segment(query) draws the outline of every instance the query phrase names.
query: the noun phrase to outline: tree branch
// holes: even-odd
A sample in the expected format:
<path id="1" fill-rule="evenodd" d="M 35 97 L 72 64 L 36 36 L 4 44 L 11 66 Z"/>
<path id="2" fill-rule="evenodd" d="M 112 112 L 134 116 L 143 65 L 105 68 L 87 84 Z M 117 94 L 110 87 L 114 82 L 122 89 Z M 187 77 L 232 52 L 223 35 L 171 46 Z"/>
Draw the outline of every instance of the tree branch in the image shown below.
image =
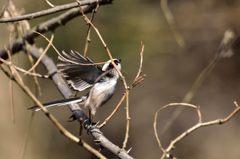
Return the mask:
<path id="1" fill-rule="evenodd" d="M 39 35 L 33 32 L 34 31 L 41 33 L 45 33 L 49 31 L 52 31 L 61 26 L 65 24 L 74 18 L 80 15 L 81 15 L 81 13 L 78 8 L 74 8 L 60 15 L 55 18 L 51 19 L 36 26 L 24 36 L 20 38 L 16 39 L 10 44 L 6 48 L 12 52 L 11 53 L 12 55 L 21 50 L 22 50 L 22 46 L 24 45 L 25 41 L 27 41 L 31 44 L 35 43 L 34 42 L 34 38 L 38 37 Z M 90 12 L 96 7 L 96 3 L 92 4 L 83 6 L 82 8 L 85 14 Z M 8 57 L 7 52 L 5 49 L 1 49 L 3 50 L 0 50 L 0 57 L 4 59 L 7 59 Z M 10 45 L 11 46 L 11 50 L 10 49 Z"/>
<path id="2" fill-rule="evenodd" d="M 235 102 L 234 103 L 236 107 L 228 116 L 223 119 L 218 119 L 211 121 L 206 122 L 202 122 L 202 118 L 200 108 L 200 106 L 196 106 L 191 104 L 185 103 L 171 103 L 164 106 L 159 109 L 155 114 L 154 123 L 153 128 L 154 126 L 154 133 L 159 146 L 159 147 L 163 153 L 161 157 L 161 159 L 164 159 L 165 157 L 170 158 L 174 158 L 171 154 L 170 152 L 174 147 L 175 144 L 180 141 L 185 137 L 194 131 L 202 127 L 214 125 L 218 124 L 222 124 L 230 120 L 236 113 L 240 111 L 240 109 L 239 105 Z M 184 132 L 176 138 L 170 142 L 169 146 L 165 149 L 163 147 L 158 136 L 156 125 L 157 123 L 157 117 L 159 113 L 159 112 L 168 107 L 172 107 L 173 106 L 184 106 L 191 107 L 197 110 L 198 117 L 199 119 L 198 123 L 193 126 Z"/>
<path id="3" fill-rule="evenodd" d="M 78 3 L 76 2 L 71 3 L 62 5 L 56 6 L 52 8 L 45 10 L 33 13 L 20 16 L 14 17 L 4 18 L 0 18 L 0 23 L 15 22 L 15 21 L 28 20 L 32 20 L 32 19 L 44 16 L 61 11 L 62 11 L 73 8 L 78 7 Z M 96 3 L 99 3 L 101 5 L 108 4 L 112 2 L 114 0 L 84 0 L 86 1 L 81 1 L 81 6 L 92 5 L 92 4 L 96 5 Z"/>

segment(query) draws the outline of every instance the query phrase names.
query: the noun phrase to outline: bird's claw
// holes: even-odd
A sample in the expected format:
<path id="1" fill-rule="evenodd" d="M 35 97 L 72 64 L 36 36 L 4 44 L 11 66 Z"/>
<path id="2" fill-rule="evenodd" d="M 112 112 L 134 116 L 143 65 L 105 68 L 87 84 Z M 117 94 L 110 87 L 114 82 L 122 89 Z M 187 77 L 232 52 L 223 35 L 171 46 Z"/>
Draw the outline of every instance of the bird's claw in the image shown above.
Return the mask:
<path id="1" fill-rule="evenodd" d="M 87 132 L 88 136 L 89 134 L 93 129 L 98 128 L 99 128 L 97 124 L 99 123 L 92 123 L 89 125 L 87 125 L 86 130 L 87 128 Z"/>
<path id="2" fill-rule="evenodd" d="M 74 116 L 76 115 L 71 115 L 67 121 L 68 122 L 72 122 L 78 119 Z"/>

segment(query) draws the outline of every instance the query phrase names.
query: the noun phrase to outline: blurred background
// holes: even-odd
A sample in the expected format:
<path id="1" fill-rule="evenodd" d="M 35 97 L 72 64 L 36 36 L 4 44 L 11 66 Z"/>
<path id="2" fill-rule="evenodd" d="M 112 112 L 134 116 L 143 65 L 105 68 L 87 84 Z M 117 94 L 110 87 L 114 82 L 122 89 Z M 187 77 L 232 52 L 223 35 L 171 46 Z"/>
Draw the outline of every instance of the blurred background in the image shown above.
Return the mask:
<path id="1" fill-rule="evenodd" d="M 240 30 L 240 0 L 234 0 L 169 0 L 168 4 L 176 23 L 176 28 L 181 34 L 185 42 L 185 47 L 180 47 L 173 35 L 160 6 L 160 1 L 154 0 L 136 0 L 126 1 L 114 0 L 112 5 L 100 6 L 95 16 L 94 23 L 99 30 L 114 57 L 122 59 L 122 71 L 129 86 L 136 76 L 139 66 L 141 47 L 141 40 L 145 46 L 143 68 L 143 73 L 147 75 L 144 81 L 132 90 L 130 94 L 130 135 L 127 149 L 132 148 L 130 154 L 135 158 L 158 158 L 162 155 L 154 135 L 153 124 L 155 112 L 161 107 L 169 103 L 181 102 L 202 70 L 206 67 L 213 58 L 222 39 L 224 32 L 228 29 Z M 235 108 L 233 101 L 240 103 L 239 97 L 240 91 L 240 55 L 238 51 L 231 57 L 220 60 L 198 90 L 190 103 L 201 106 L 203 122 L 228 116 Z M 178 158 L 191 159 L 215 158 L 219 159 L 234 158 L 239 158 L 240 133 L 240 112 L 225 124 L 201 128 L 191 134 L 175 145 L 176 149 L 171 152 Z M 9 80 L 0 70 L 0 80 L 1 84 L 0 95 L 0 103 L 1 107 L 0 120 L 1 129 L 0 134 L 0 158 L 11 159 L 20 158 L 32 112 L 26 109 L 34 104 L 16 84 L 14 84 L 14 95 L 16 122 L 12 123 L 11 118 Z M 61 159 L 70 158 L 97 158 L 62 135 L 59 131 L 42 112 L 36 112 L 33 119 L 28 143 L 24 159 L 45 159 L 56 158 Z M 164 147 L 167 147 L 172 140 L 199 121 L 195 109 L 185 108 L 166 132 L 162 133 L 163 128 L 167 124 L 177 107 L 172 107 L 162 111 L 158 117 L 157 130 Z M 56 29 L 53 43 L 59 51 L 73 49 L 83 54 L 85 44 L 87 27 L 82 17 L 78 17 L 63 26 Z M 115 144 L 121 147 L 124 139 L 126 122 L 124 104 L 112 119 L 102 130 L 105 136 Z M 79 122 L 66 122 L 71 115 L 68 106 L 51 108 L 49 109 L 67 130 L 78 136 Z M 96 62 L 107 61 L 109 58 L 96 33 L 91 31 L 91 41 L 87 55 Z M 102 122 L 113 110 L 122 96 L 124 88 L 120 80 L 116 92 L 111 100 L 97 111 L 94 120 Z M 43 103 L 63 98 L 50 79 L 39 79 L 42 90 L 42 95 L 38 99 Z M 44 10 L 50 7 L 43 1 L 14 0 L 15 5 L 26 14 Z M 14 63 L 20 67 L 27 69 L 31 66 L 25 53 L 21 52 L 13 57 Z M 9 41 L 9 31 L 6 24 L 1 23 L 0 28 L 0 46 L 7 45 Z M 57 13 L 29 21 L 31 28 L 62 13 Z M 24 81 L 33 92 L 35 90 L 33 77 L 24 77 Z M 36 40 L 36 47 L 45 48 L 48 42 L 39 36 Z M 97 149 L 92 138 L 84 130 L 83 139 Z M 47 54 L 57 63 L 57 53 L 50 48 Z M 102 153 L 108 158 L 117 158 L 103 148 Z M 70 3 L 66 0 L 50 1 L 55 5 Z M 40 64 L 37 69 L 40 74 L 48 74 Z M 8 1 L 4 0 L 0 2 L 1 9 Z M 50 38 L 51 34 L 47 32 L 46 36 Z M 85 95 L 85 91 L 79 94 Z"/>

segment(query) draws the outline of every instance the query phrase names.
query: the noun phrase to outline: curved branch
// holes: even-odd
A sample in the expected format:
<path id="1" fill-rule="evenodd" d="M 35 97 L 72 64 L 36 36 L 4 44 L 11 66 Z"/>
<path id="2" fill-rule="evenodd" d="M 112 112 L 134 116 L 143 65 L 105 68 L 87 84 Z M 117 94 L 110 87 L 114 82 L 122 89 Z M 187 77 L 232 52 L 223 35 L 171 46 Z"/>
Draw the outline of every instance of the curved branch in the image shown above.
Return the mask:
<path id="1" fill-rule="evenodd" d="M 175 144 L 180 141 L 188 135 L 194 131 L 202 127 L 225 123 L 231 119 L 236 113 L 240 111 L 240 109 L 239 105 L 235 102 L 234 103 L 236 107 L 228 116 L 222 119 L 218 119 L 206 122 L 202 122 L 202 114 L 201 116 L 200 106 L 197 107 L 197 106 L 191 104 L 185 103 L 171 103 L 164 106 L 159 109 L 155 114 L 154 123 L 153 125 L 154 129 L 154 133 L 159 146 L 159 147 L 163 153 L 161 157 L 161 159 L 164 159 L 165 157 L 169 158 L 173 158 L 173 157 L 170 152 L 174 147 Z M 197 110 L 198 117 L 199 119 L 198 123 L 193 126 L 187 130 L 170 142 L 169 146 L 165 149 L 163 147 L 158 136 L 157 131 L 156 125 L 157 123 L 157 117 L 159 113 L 159 112 L 168 107 L 175 106 L 179 106 L 186 106 L 191 107 Z"/>

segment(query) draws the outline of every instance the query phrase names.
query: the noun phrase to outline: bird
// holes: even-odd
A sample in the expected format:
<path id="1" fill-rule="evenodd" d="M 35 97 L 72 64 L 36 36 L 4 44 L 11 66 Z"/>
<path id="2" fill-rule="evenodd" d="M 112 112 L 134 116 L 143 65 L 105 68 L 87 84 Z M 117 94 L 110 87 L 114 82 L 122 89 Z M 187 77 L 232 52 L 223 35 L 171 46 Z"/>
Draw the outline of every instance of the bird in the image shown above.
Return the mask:
<path id="1" fill-rule="evenodd" d="M 104 64 L 102 68 L 89 58 L 82 55 L 76 51 L 72 50 L 70 52 L 62 51 L 63 56 L 58 56 L 59 63 L 57 66 L 58 70 L 61 74 L 66 80 L 73 90 L 82 91 L 86 89 L 91 88 L 88 93 L 84 96 L 60 100 L 55 101 L 43 104 L 44 107 L 59 106 L 75 103 L 80 103 L 89 109 L 89 116 L 90 120 L 96 113 L 97 108 L 105 104 L 113 95 L 116 89 L 117 82 L 119 78 L 118 72 L 111 62 L 111 59 Z M 121 71 L 121 59 L 113 59 L 113 61 L 117 67 L 118 70 Z M 34 109 L 37 111 L 41 109 L 37 106 L 34 106 L 28 109 Z"/>

